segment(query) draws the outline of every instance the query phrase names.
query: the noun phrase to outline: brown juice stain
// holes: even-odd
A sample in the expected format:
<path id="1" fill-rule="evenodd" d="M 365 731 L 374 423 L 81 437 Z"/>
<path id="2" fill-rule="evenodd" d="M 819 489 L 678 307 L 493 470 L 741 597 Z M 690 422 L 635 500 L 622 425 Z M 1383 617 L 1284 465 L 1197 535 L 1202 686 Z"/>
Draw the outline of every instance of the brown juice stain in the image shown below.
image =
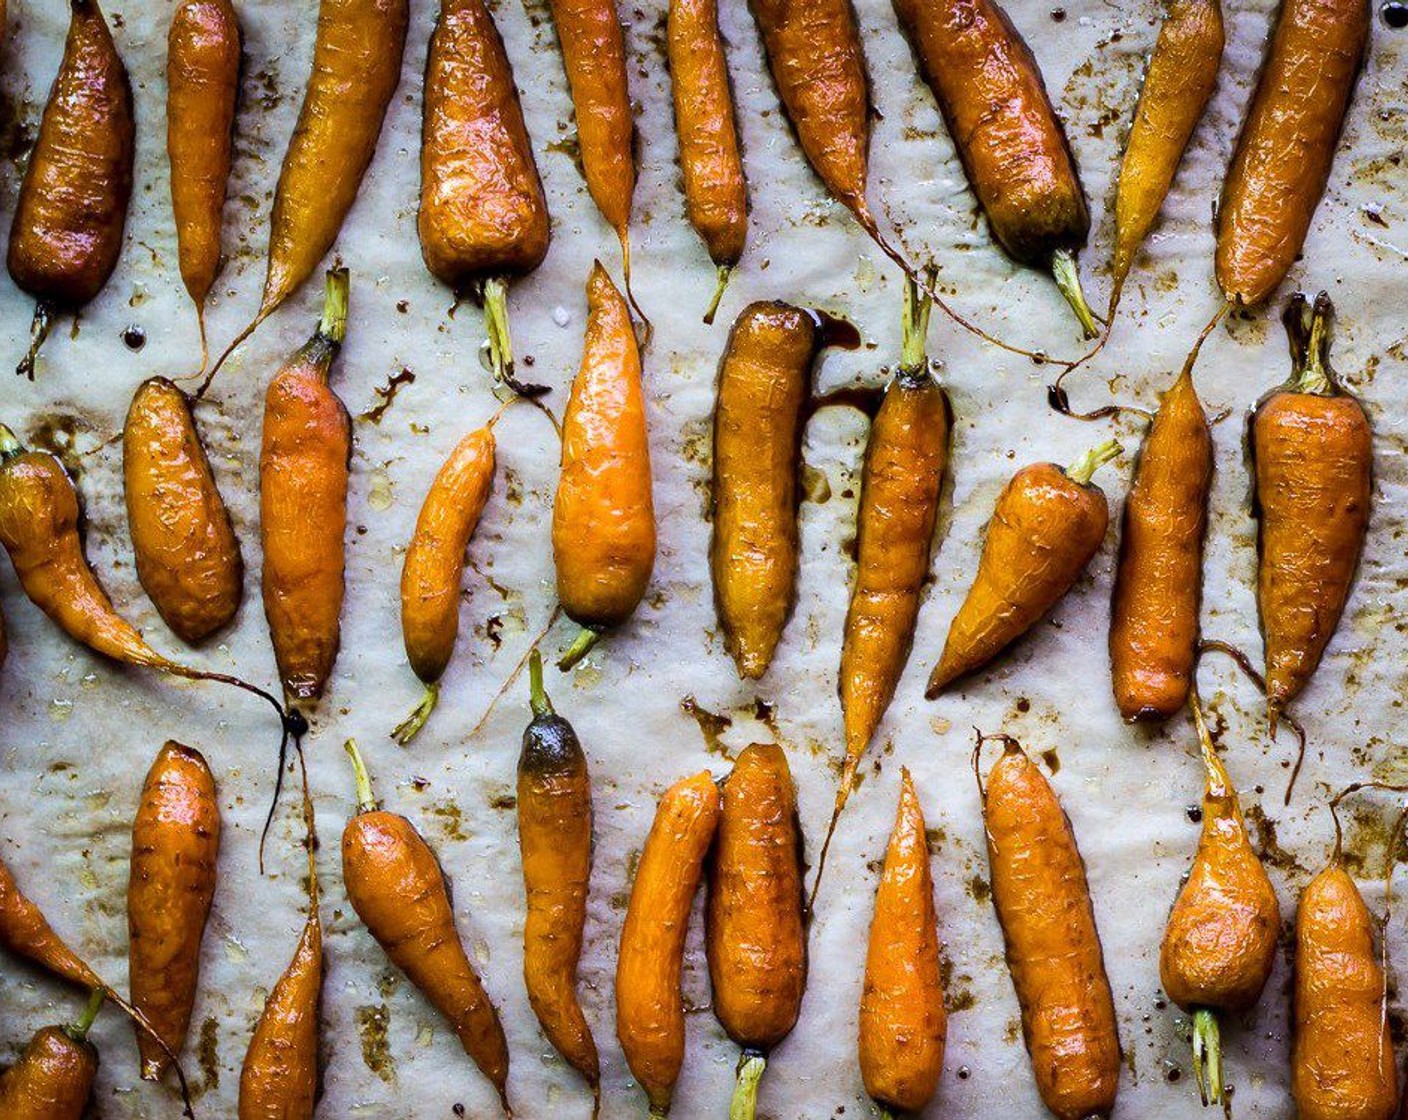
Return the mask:
<path id="1" fill-rule="evenodd" d="M 417 376 L 408 368 L 403 368 L 399 371 L 390 375 L 385 385 L 374 388 L 375 403 L 369 408 L 358 415 L 359 420 L 379 425 L 382 419 L 393 403 L 401 388 L 415 382 Z"/>
<path id="2" fill-rule="evenodd" d="M 390 1052 L 388 1040 L 389 1013 L 385 1004 L 365 1005 L 357 1008 L 355 1014 L 363 1061 L 367 1068 L 386 1084 L 394 1086 L 396 1079 L 395 1064 Z"/>
<path id="3" fill-rule="evenodd" d="M 199 1093 L 202 1095 L 219 1090 L 219 1069 L 218 1046 L 219 1024 L 215 1017 L 207 1017 L 202 1024 L 198 1046 L 198 1059 L 202 1074 L 203 1080 Z"/>
<path id="4" fill-rule="evenodd" d="M 1052 748 L 1041 752 L 1040 756 L 1053 776 L 1059 773 L 1060 769 L 1060 760 L 1056 749 Z"/>
<path id="5" fill-rule="evenodd" d="M 447 841 L 462 841 L 467 840 L 468 836 L 463 828 L 463 815 L 457 803 L 453 801 L 448 800 L 435 803 L 428 811 L 439 820 L 441 831 Z"/>
<path id="6" fill-rule="evenodd" d="M 1306 869 L 1293 854 L 1280 845 L 1277 838 L 1276 821 L 1267 816 L 1262 804 L 1245 804 L 1242 812 L 1255 835 L 1255 850 L 1262 862 L 1286 872 L 1308 873 Z"/>
<path id="7" fill-rule="evenodd" d="M 693 695 L 688 695 L 680 701 L 680 709 L 695 721 L 704 740 L 706 752 L 729 761 L 733 760 L 733 753 L 722 743 L 722 736 L 734 723 L 730 717 L 711 712 L 701 706 Z"/>
<path id="8" fill-rule="evenodd" d="M 967 886 L 969 895 L 978 903 L 983 904 L 991 900 L 991 887 L 987 880 L 979 875 L 974 875 L 968 882 Z"/>

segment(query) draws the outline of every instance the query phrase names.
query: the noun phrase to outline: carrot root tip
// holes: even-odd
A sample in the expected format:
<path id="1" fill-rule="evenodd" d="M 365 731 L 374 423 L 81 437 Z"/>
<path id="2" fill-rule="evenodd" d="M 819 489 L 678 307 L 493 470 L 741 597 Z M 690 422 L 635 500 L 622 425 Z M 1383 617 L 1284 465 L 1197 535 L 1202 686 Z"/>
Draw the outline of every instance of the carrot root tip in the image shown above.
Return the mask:
<path id="1" fill-rule="evenodd" d="M 1052 274 L 1059 290 L 1073 310 L 1083 329 L 1085 340 L 1097 339 L 1100 334 L 1094 315 L 1084 295 L 1074 254 L 1068 250 L 1057 250 L 1052 257 Z"/>
<path id="2" fill-rule="evenodd" d="M 738 1067 L 735 1087 L 729 1110 L 729 1120 L 754 1120 L 756 1109 L 760 1082 L 766 1066 L 766 1060 L 761 1054 L 744 1052 Z"/>
<path id="3" fill-rule="evenodd" d="M 437 706 L 439 695 L 439 683 L 427 683 L 421 700 L 408 716 L 391 733 L 391 737 L 399 746 L 406 747 L 422 729 Z"/>
<path id="4" fill-rule="evenodd" d="M 1194 1070 L 1203 1106 L 1222 1103 L 1224 1099 L 1222 1060 L 1219 1023 L 1215 1011 L 1203 1008 L 1194 1013 L 1192 1036 Z"/>

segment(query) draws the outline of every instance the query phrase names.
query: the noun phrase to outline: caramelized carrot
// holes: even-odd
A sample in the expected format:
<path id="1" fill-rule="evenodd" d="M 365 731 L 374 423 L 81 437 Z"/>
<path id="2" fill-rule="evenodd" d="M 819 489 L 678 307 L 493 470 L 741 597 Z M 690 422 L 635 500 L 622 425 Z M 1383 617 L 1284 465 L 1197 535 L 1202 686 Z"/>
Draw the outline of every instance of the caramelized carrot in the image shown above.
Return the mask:
<path id="1" fill-rule="evenodd" d="M 716 1016 L 730 1038 L 742 1048 L 730 1120 L 753 1120 L 761 1078 L 770 1052 L 794 1029 L 806 984 L 807 959 L 802 882 L 802 839 L 797 814 L 796 792 L 783 748 L 775 744 L 753 744 L 740 752 L 724 785 L 707 895 L 706 946 Z"/>
<path id="2" fill-rule="evenodd" d="M 675 784 L 663 795 L 639 862 L 622 931 L 616 972 L 617 1034 L 630 1070 L 646 1093 L 651 1117 L 665 1117 L 669 1113 L 673 1089 L 684 1060 L 685 1026 L 681 979 L 685 941 L 692 902 L 703 873 L 703 863 L 714 836 L 720 816 L 720 794 L 707 770 Z"/>
<path id="3" fill-rule="evenodd" d="M 1103 541 L 1108 524 L 1108 506 L 1103 492 L 1089 480 L 1095 471 L 1123 451 L 1113 439 L 1089 451 L 1067 470 L 1046 462 L 1025 467 L 1014 476 L 999 497 L 987 529 L 977 575 L 951 625 L 940 660 L 929 678 L 925 696 L 934 698 L 953 681 L 984 666 L 1025 633 L 1063 597 L 1085 569 Z"/>
<path id="4" fill-rule="evenodd" d="M 199 978 L 201 941 L 215 891 L 221 824 L 213 776 L 200 752 L 169 740 L 158 754 L 147 775 L 134 823 L 127 904 L 129 937 L 129 970 L 132 1004 L 145 1014 L 169 1049 L 163 1050 L 144 1030 L 137 1031 L 143 1080 L 156 1081 L 170 1067 L 170 1052 L 179 1053 L 186 1038 Z"/>
<path id="5" fill-rule="evenodd" d="M 460 590 L 467 550 L 493 486 L 495 471 L 495 437 L 492 429 L 498 415 L 463 438 L 439 470 L 424 501 L 404 559 L 401 583 L 401 617 L 404 644 L 412 669 L 426 687 L 422 702 L 391 734 L 403 746 L 414 739 L 438 703 L 439 681 L 451 659 L 459 626 Z"/>
<path id="6" fill-rule="evenodd" d="M 184 285 L 196 308 L 204 369 L 207 358 L 205 304 L 221 264 L 221 228 L 233 152 L 233 127 L 239 90 L 242 38 L 238 18 L 230 0 L 183 0 L 172 18 L 168 39 L 167 78 L 167 147 L 179 264 Z"/>
<path id="7" fill-rule="evenodd" d="M 423 256 L 430 272 L 458 293 L 473 292 L 484 303 L 490 352 L 496 378 L 515 387 L 506 297 L 506 279 L 532 272 L 545 259 L 550 239 L 549 214 L 508 57 L 490 11 L 483 0 L 441 0 L 440 17 L 431 38 L 424 85 L 424 120 L 421 151 L 421 190 L 418 228 Z"/>
<path id="8" fill-rule="evenodd" d="M 229 514 L 218 489 L 185 394 L 166 378 L 152 378 L 142 384 L 134 395 L 123 430 L 124 491 L 138 578 L 167 625 L 185 642 L 196 644 L 231 623 L 243 595 L 243 563 Z"/>
<path id="9" fill-rule="evenodd" d="M 1191 358 L 1163 399 L 1141 449 L 1126 502 L 1112 603 L 1109 641 L 1114 695 L 1121 715 L 1128 721 L 1155 721 L 1169 718 L 1187 703 L 1198 644 L 1202 565 L 1213 465 L 1213 451 L 1209 423 L 1193 382 Z"/>
<path id="10" fill-rule="evenodd" d="M 131 91 L 127 73 L 96 0 L 70 0 L 71 19 L 62 59 L 19 190 L 8 250 L 8 268 L 15 284 L 37 300 L 29 348 L 16 372 L 33 380 L 37 353 L 48 335 L 55 312 L 80 310 L 102 290 L 119 260 L 132 187 L 135 131 Z"/>
<path id="11" fill-rule="evenodd" d="M 0 947 L 16 955 L 29 960 L 68 982 L 90 990 L 106 987 L 96 973 L 52 928 L 38 906 L 23 894 L 8 867 L 0 860 Z"/>
<path id="12" fill-rule="evenodd" d="M 349 899 L 360 918 L 388 956 L 451 1024 L 465 1051 L 496 1088 L 505 1116 L 512 1117 L 506 1094 L 509 1054 L 498 1016 L 467 956 L 457 930 L 444 876 L 434 853 L 407 818 L 379 809 L 367 772 L 353 741 L 345 744 L 356 774 L 357 808 L 344 830 L 342 841 L 343 876 Z"/>
<path id="13" fill-rule="evenodd" d="M 0 1076 L 0 1114 L 8 1120 L 81 1120 L 88 1112 L 99 1062 L 98 1053 L 86 1036 L 103 1003 L 103 992 L 95 992 L 88 1007 L 78 1022 L 68 1027 L 46 1027 L 37 1032 L 17 1062 Z"/>
<path id="14" fill-rule="evenodd" d="M 1225 41 L 1225 33 L 1220 0 L 1171 0 L 1146 71 L 1118 176 L 1111 289 L 1107 319 L 1112 321 L 1136 254 L 1150 232 L 1172 184 L 1189 141 L 1215 89 Z"/>
<path id="15" fill-rule="evenodd" d="M 1323 292 L 1311 307 L 1301 295 L 1292 300 L 1285 317 L 1294 359 L 1291 381 L 1259 402 L 1250 425 L 1259 549 L 1258 600 L 1266 650 L 1267 700 L 1273 731 L 1280 713 L 1307 685 L 1336 629 L 1351 589 L 1367 530 L 1372 498 L 1372 433 L 1362 405 L 1340 385 L 1328 361 L 1333 305 Z"/>
<path id="16" fill-rule="evenodd" d="M 344 268 L 328 272 L 323 316 L 314 335 L 276 374 L 266 391 L 260 466 L 260 524 L 263 549 L 262 593 L 280 676 L 288 704 L 312 706 L 324 691 L 340 646 L 340 618 L 344 589 L 346 509 L 351 447 L 351 426 L 347 411 L 329 384 L 329 373 L 345 337 L 348 307 L 348 274 Z"/>
<path id="17" fill-rule="evenodd" d="M 534 647 L 529 659 L 532 719 L 523 733 L 517 780 L 518 830 L 527 904 L 524 932 L 524 977 L 530 1003 L 548 1041 L 588 1083 L 600 1108 L 600 1074 L 597 1047 L 577 996 L 577 970 L 582 948 L 591 866 L 592 838 L 592 796 L 587 761 L 572 725 L 555 712 L 543 686 L 541 657 Z"/>
<path id="18" fill-rule="evenodd" d="M 1007 961 L 1022 1012 L 1023 1032 L 1041 1099 L 1058 1120 L 1087 1120 L 1112 1114 L 1122 1065 L 1116 1018 L 1084 867 L 1071 827 L 1048 781 L 1014 740 L 1006 740 L 1004 753 L 991 770 L 982 796 L 993 902 L 1003 930 Z"/>
<path id="19" fill-rule="evenodd" d="M 718 25 L 717 0 L 670 0 L 666 26 L 666 46 L 687 216 L 700 236 L 718 271 L 718 283 L 703 320 L 711 325 L 733 269 L 742 257 L 748 222 L 748 196 L 724 44 Z"/>
<path id="20" fill-rule="evenodd" d="M 933 1098 L 942 1075 L 947 1029 L 940 946 L 924 817 L 910 773 L 904 767 L 896 820 L 888 845 L 871 923 L 859 1020 L 859 1059 L 866 1092 L 884 1113 L 922 1112 Z"/>
<path id="21" fill-rule="evenodd" d="M 1273 294 L 1300 254 L 1309 226 L 1326 186 L 1356 78 L 1367 49 L 1371 5 L 1365 0 L 1283 0 L 1259 79 L 1226 177 L 1217 217 L 1216 276 L 1226 301 L 1248 306 L 1260 304 Z"/>
<path id="22" fill-rule="evenodd" d="M 1225 1103 L 1219 1015 L 1244 1013 L 1258 1001 L 1273 967 L 1281 924 L 1278 904 L 1272 884 L 1248 837 L 1237 794 L 1212 743 L 1195 690 L 1190 699 L 1206 776 L 1201 836 L 1195 858 L 1166 924 L 1160 955 L 1160 982 L 1170 999 L 1193 1017 L 1192 1035 L 1195 1073 L 1203 1105 Z"/>
<path id="23" fill-rule="evenodd" d="M 627 304 L 598 261 L 587 283 L 588 315 L 581 366 L 574 381 L 562 425 L 561 473 L 553 508 L 552 539 L 559 599 L 566 614 L 584 629 L 558 663 L 564 671 L 577 663 L 605 632 L 630 618 L 649 585 L 656 552 L 656 532 L 651 485 L 652 480 L 639 351 Z"/>

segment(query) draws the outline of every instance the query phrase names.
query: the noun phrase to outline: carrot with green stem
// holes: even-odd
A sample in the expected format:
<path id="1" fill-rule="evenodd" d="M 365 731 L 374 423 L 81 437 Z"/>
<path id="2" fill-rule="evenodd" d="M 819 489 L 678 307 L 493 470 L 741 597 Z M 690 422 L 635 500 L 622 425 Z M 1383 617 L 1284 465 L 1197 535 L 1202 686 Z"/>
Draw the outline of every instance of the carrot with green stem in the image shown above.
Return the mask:
<path id="1" fill-rule="evenodd" d="M 98 1053 L 87 1037 L 105 999 L 104 990 L 96 989 L 78 1022 L 66 1027 L 46 1027 L 37 1032 L 16 1063 L 0 1076 L 0 1114 L 8 1120 L 81 1120 L 88 1112 L 99 1063 Z"/>

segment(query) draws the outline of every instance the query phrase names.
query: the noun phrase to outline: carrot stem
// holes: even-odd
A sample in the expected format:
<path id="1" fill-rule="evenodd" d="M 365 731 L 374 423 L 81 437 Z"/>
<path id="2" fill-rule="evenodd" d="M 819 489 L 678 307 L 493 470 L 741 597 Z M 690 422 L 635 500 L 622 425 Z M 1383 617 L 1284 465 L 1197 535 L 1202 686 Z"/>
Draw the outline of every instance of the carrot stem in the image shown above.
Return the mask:
<path id="1" fill-rule="evenodd" d="M 1331 396 L 1335 390 L 1335 378 L 1329 364 L 1329 330 L 1333 317 L 1333 306 L 1325 293 L 1321 293 L 1315 300 L 1304 354 L 1295 388 L 1298 392 L 1320 396 Z"/>
<path id="2" fill-rule="evenodd" d="M 710 302 L 703 318 L 703 324 L 712 325 L 731 276 L 732 266 L 728 265 L 719 265 L 717 271 L 717 284 Z"/>
<path id="3" fill-rule="evenodd" d="M 584 628 L 559 659 L 557 663 L 559 670 L 565 672 L 576 666 L 594 647 L 601 638 L 601 631 L 590 628 Z"/>
<path id="4" fill-rule="evenodd" d="M 927 292 L 921 293 L 913 277 L 905 273 L 903 300 L 902 345 L 899 372 L 912 378 L 922 374 L 927 366 L 927 337 L 932 307 L 932 298 Z"/>
<path id="5" fill-rule="evenodd" d="M 326 277 L 325 296 L 322 316 L 317 331 L 318 336 L 340 348 L 345 339 L 348 315 L 349 291 L 349 273 L 345 266 L 328 270 Z"/>
<path id="6" fill-rule="evenodd" d="M 30 345 L 26 353 L 19 363 L 16 370 L 17 375 L 26 377 L 32 383 L 35 379 L 35 369 L 38 353 L 48 336 L 52 327 L 53 317 L 52 309 L 46 302 L 40 301 L 36 305 L 31 327 Z"/>
<path id="7" fill-rule="evenodd" d="M 1100 466 L 1118 457 L 1123 451 L 1122 445 L 1116 439 L 1111 439 L 1089 450 L 1080 456 L 1065 472 L 1070 479 L 1080 485 L 1087 485 Z"/>
<path id="8" fill-rule="evenodd" d="M 351 761 L 354 772 L 356 786 L 357 812 L 362 813 L 374 811 L 377 805 L 369 773 L 361 756 L 354 739 L 348 738 L 343 746 Z"/>
<path id="9" fill-rule="evenodd" d="M 65 1029 L 65 1033 L 75 1041 L 83 1041 L 86 1037 L 107 998 L 107 992 L 105 988 L 100 987 L 92 990 L 87 1006 L 79 1019 L 73 1024 Z"/>
<path id="10" fill-rule="evenodd" d="M 514 364 L 512 340 L 508 317 L 507 298 L 507 285 L 501 277 L 495 277 L 485 281 L 483 288 L 483 301 L 486 332 L 492 369 L 496 379 L 506 384 L 512 384 Z"/>
<path id="11" fill-rule="evenodd" d="M 8 425 L 0 424 L 0 462 L 4 462 L 14 458 L 23 453 L 25 449 Z"/>
<path id="12" fill-rule="evenodd" d="M 420 702 L 405 719 L 391 732 L 391 738 L 400 746 L 407 746 L 422 729 L 437 705 L 439 696 L 439 686 L 437 682 L 425 684 L 423 696 Z"/>
<path id="13" fill-rule="evenodd" d="M 728 1115 L 729 1120 L 754 1120 L 756 1109 L 760 1082 L 766 1066 L 766 1059 L 760 1054 L 745 1051 L 741 1058 L 737 1071 L 735 1088 Z"/>
<path id="14" fill-rule="evenodd" d="M 1192 1038 L 1194 1069 L 1203 1106 L 1221 1103 L 1224 1099 L 1220 1029 L 1216 1014 L 1212 1009 L 1201 1008 L 1194 1012 Z"/>
<path id="15" fill-rule="evenodd" d="M 1071 251 L 1063 249 L 1052 253 L 1052 273 L 1057 286 L 1075 313 L 1085 333 L 1085 339 L 1094 339 L 1101 335 L 1083 292 L 1075 257 Z"/>
<path id="16" fill-rule="evenodd" d="M 529 667 L 530 705 L 535 716 L 545 716 L 554 714 L 554 708 L 544 686 L 542 657 L 536 646 L 531 651 L 529 657 Z"/>

